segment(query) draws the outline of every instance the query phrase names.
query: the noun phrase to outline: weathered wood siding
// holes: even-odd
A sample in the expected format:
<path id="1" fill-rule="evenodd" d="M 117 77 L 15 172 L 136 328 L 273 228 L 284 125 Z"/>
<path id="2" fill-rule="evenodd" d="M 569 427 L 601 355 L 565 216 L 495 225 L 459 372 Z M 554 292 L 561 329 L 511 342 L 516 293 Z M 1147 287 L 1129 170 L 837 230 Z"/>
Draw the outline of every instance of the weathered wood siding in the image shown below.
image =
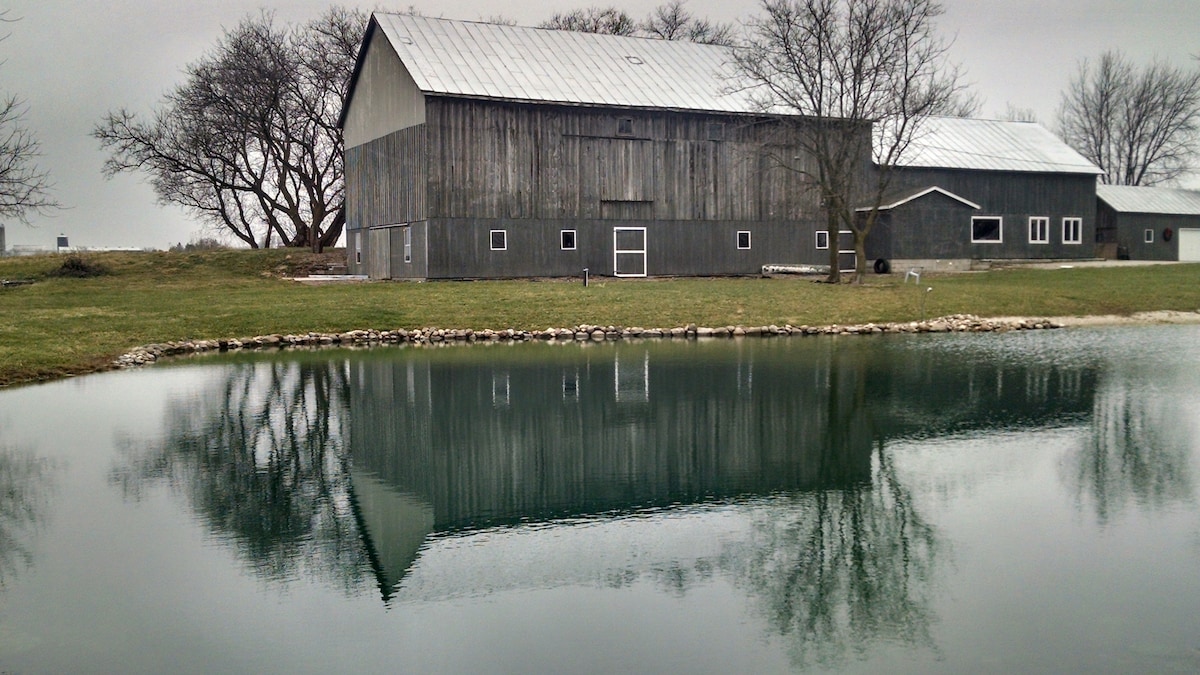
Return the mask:
<path id="1" fill-rule="evenodd" d="M 425 125 L 419 125 L 392 133 L 379 139 L 345 150 L 345 173 L 347 230 L 351 231 L 393 226 L 424 221 L 427 213 L 427 138 Z M 377 276 L 380 272 L 368 270 L 371 264 L 355 265 L 354 255 L 349 253 L 350 272 Z M 372 237 L 364 237 L 363 261 L 376 260 L 370 250 Z M 390 273 L 384 278 L 393 278 Z"/>
<path id="2" fill-rule="evenodd" d="M 890 229 L 880 239 L 892 242 L 894 251 L 867 244 L 871 257 L 900 258 L 1034 259 L 1041 258 L 1085 258 L 1094 256 L 1096 249 L 1096 214 L 1095 177 L 1087 175 L 922 169 L 903 169 L 894 178 L 895 186 L 924 187 L 936 185 L 981 206 L 980 210 L 962 209 L 948 205 L 943 198 L 923 198 L 895 209 L 881 226 Z M 1001 243 L 971 243 L 971 216 L 1001 216 L 1003 230 Z M 1049 243 L 1029 242 L 1029 217 L 1049 218 Z M 1063 218 L 1082 218 L 1081 244 L 1068 244 L 1062 241 Z"/>
<path id="3" fill-rule="evenodd" d="M 656 220 L 738 220 L 797 219 L 811 214 L 817 205 L 794 172 L 765 169 L 762 148 L 766 137 L 760 120 L 726 116 L 513 104 L 431 97 L 428 103 L 430 216 L 436 218 L 579 219 L 646 217 Z M 632 123 L 628 134 L 618 133 L 622 118 Z"/>

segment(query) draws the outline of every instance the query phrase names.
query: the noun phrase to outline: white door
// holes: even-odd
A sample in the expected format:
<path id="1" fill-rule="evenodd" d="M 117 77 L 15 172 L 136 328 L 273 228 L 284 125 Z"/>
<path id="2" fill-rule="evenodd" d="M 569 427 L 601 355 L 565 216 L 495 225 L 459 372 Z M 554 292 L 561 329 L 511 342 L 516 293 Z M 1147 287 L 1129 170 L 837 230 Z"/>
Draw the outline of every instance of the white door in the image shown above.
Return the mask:
<path id="1" fill-rule="evenodd" d="M 646 227 L 614 227 L 614 275 L 618 277 L 647 277 L 646 262 Z"/>
<path id="2" fill-rule="evenodd" d="M 1178 261 L 1200 262 L 1200 229 L 1180 229 L 1177 233 L 1179 250 Z"/>

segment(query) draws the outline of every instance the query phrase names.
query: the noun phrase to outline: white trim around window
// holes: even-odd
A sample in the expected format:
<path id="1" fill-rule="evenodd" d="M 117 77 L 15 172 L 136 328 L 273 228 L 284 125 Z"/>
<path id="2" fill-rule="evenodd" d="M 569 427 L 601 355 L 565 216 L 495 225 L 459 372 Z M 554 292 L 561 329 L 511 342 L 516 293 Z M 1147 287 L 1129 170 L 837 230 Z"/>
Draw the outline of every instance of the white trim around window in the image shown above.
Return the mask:
<path id="1" fill-rule="evenodd" d="M 1062 221 L 1062 240 L 1064 244 L 1082 244 L 1082 218 L 1076 217 L 1064 217 Z"/>
<path id="2" fill-rule="evenodd" d="M 824 230 L 815 231 L 815 248 L 819 250 L 827 250 L 829 247 L 829 232 Z"/>
<path id="3" fill-rule="evenodd" d="M 1144 230 L 1144 243 L 1150 244 L 1155 242 L 1155 230 L 1148 228 Z"/>
<path id="4" fill-rule="evenodd" d="M 1003 243 L 1003 218 L 1000 216 L 974 216 L 971 220 L 971 243 Z"/>
<path id="5" fill-rule="evenodd" d="M 503 251 L 507 250 L 507 232 L 503 229 L 497 230 L 490 230 L 490 248 L 494 251 Z"/>
<path id="6" fill-rule="evenodd" d="M 560 244 L 561 250 L 577 250 L 577 232 L 573 229 L 565 229 L 560 231 Z"/>
<path id="7" fill-rule="evenodd" d="M 747 250 L 751 249 L 751 231 L 737 231 L 736 238 L 737 249 L 742 250 Z"/>
<path id="8" fill-rule="evenodd" d="M 1029 217 L 1029 243 L 1034 244 L 1048 244 L 1050 240 L 1049 231 L 1049 217 Z"/>

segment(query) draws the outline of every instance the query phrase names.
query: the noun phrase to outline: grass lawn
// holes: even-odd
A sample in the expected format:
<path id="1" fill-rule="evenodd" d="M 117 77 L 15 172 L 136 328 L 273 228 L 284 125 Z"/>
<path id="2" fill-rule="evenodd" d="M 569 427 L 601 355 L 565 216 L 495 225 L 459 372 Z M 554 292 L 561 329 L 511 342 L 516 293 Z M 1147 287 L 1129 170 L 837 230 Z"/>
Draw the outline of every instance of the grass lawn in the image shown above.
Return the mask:
<path id="1" fill-rule="evenodd" d="M 64 255 L 0 258 L 0 279 L 33 279 L 36 283 L 0 289 L 0 386 L 103 369 L 118 355 L 140 344 L 190 338 L 244 337 L 274 333 L 332 332 L 361 328 L 496 328 L 540 329 L 588 324 L 649 327 L 802 324 L 816 325 L 915 320 L 921 318 L 921 295 L 926 294 L 924 312 L 927 317 L 951 314 L 1054 316 L 1131 313 L 1154 310 L 1200 311 L 1200 265 L 1057 269 L 1007 269 L 983 273 L 925 274 L 920 285 L 902 283 L 903 275 L 872 276 L 863 286 L 820 284 L 806 278 L 693 278 L 640 280 L 595 278 L 587 289 L 578 280 L 339 284 L 312 287 L 285 280 L 286 275 L 301 273 L 312 260 L 305 252 L 240 250 L 193 253 L 99 253 L 82 255 L 85 262 L 106 267 L 108 274 L 82 279 L 50 276 L 64 264 Z"/>

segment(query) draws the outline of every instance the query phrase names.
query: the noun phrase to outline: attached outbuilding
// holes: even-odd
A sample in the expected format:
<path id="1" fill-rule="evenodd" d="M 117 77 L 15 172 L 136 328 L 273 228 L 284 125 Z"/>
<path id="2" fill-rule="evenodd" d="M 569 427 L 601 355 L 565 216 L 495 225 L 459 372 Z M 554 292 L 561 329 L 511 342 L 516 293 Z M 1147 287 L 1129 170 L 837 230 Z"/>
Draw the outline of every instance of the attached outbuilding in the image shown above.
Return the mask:
<path id="1" fill-rule="evenodd" d="M 623 276 L 753 274 L 769 263 L 822 263 L 827 253 L 816 248 L 815 231 L 822 219 L 816 199 L 797 172 L 784 169 L 772 157 L 797 155 L 781 137 L 779 120 L 762 114 L 746 92 L 737 87 L 729 50 L 719 46 L 377 13 L 370 19 L 341 118 L 345 148 L 349 271 L 375 278 L 431 279 L 576 276 L 588 267 L 590 274 Z"/>
<path id="2" fill-rule="evenodd" d="M 1116 257 L 1125 259 L 1200 262 L 1200 191 L 1183 189 L 1131 186 L 1099 185 L 1097 189 L 1098 213 L 1101 240 L 1111 245 Z"/>
<path id="3" fill-rule="evenodd" d="M 867 241 L 867 256 L 897 267 L 965 268 L 979 261 L 1006 259 L 1076 259 L 1096 256 L 1096 182 L 1099 169 L 1039 124 L 1033 123 L 943 117 L 928 119 L 892 177 L 893 191 L 884 198 L 878 222 Z"/>

